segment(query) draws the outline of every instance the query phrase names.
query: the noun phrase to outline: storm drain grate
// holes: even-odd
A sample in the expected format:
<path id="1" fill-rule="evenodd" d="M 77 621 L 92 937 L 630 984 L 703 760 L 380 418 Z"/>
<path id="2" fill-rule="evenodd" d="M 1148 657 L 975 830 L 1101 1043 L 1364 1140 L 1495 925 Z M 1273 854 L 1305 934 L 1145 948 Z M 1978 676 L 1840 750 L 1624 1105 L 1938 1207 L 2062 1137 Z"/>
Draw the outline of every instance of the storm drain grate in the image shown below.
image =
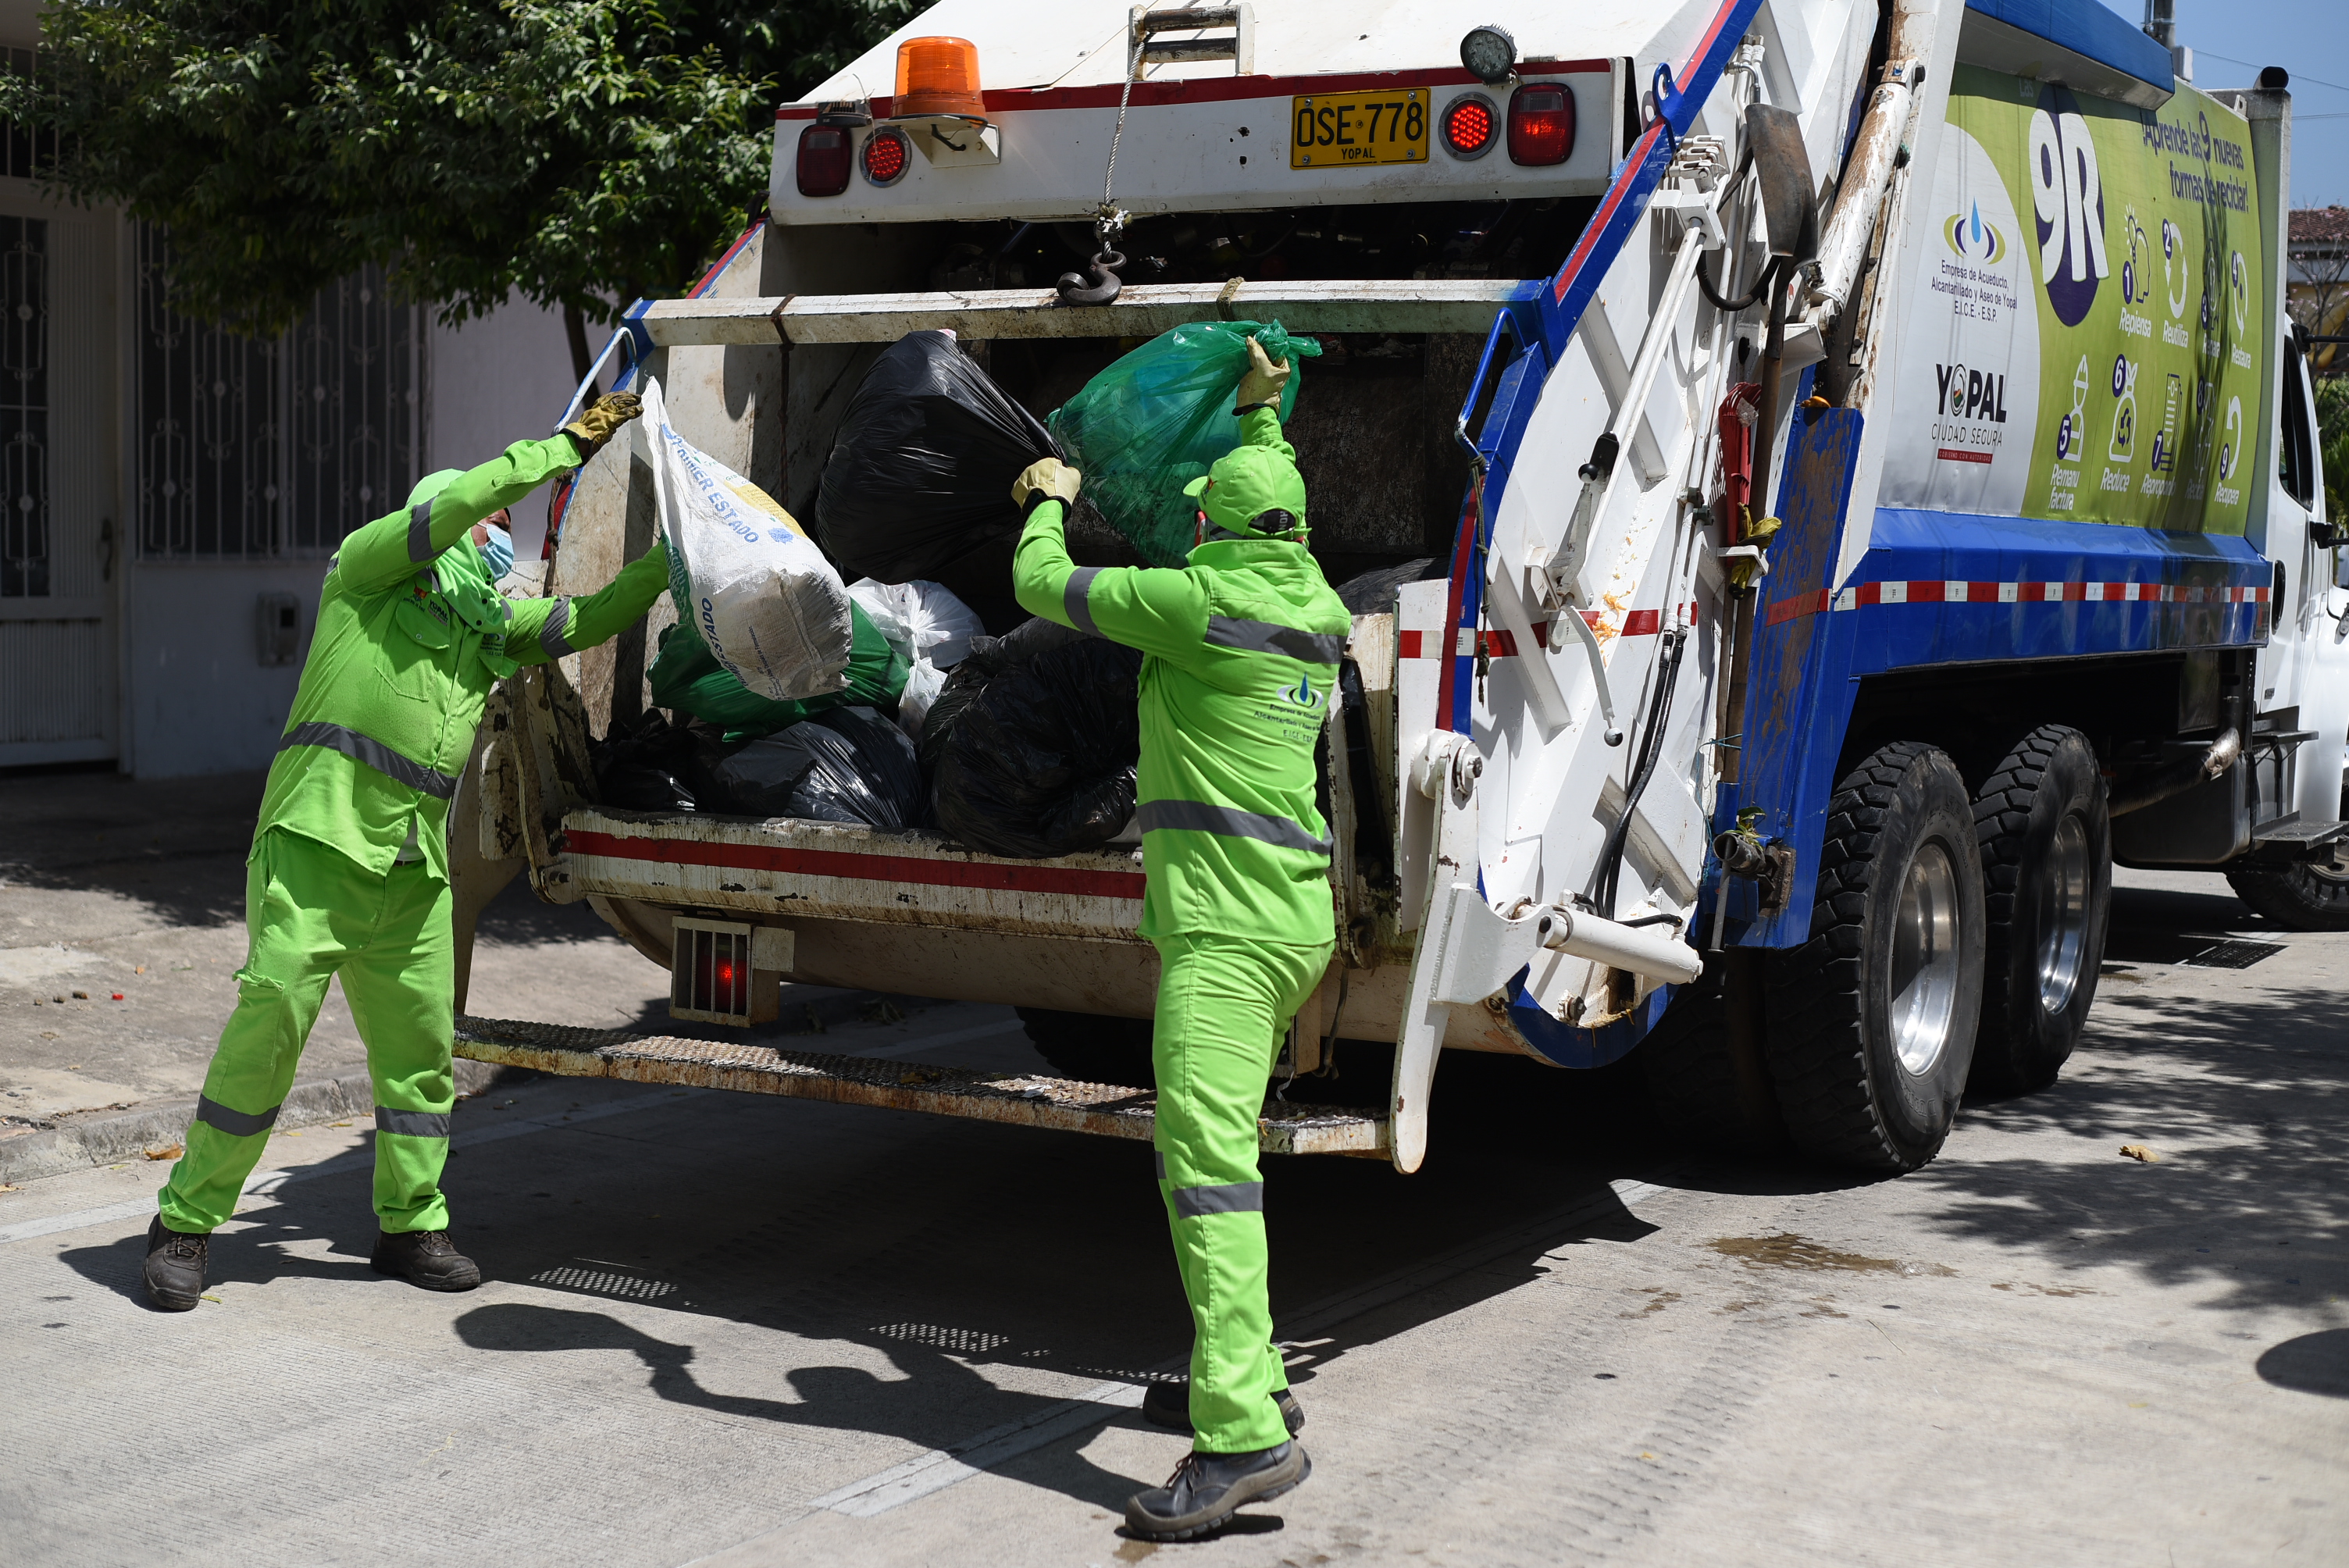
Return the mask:
<path id="1" fill-rule="evenodd" d="M 532 1277 L 532 1283 L 554 1287 L 635 1299 L 653 1299 L 674 1292 L 678 1287 L 673 1284 L 630 1275 L 609 1270 L 565 1266 L 546 1270 Z"/>
<path id="2" fill-rule="evenodd" d="M 985 1354 L 1012 1342 L 1009 1335 L 972 1329 L 925 1324 L 905 1323 L 875 1326 L 870 1331 L 882 1337 L 909 1342 L 951 1353 Z"/>
<path id="3" fill-rule="evenodd" d="M 2245 940 L 2226 940 L 2219 943 L 2182 961 L 2182 966 L 2245 969 L 2285 950 L 2284 944 Z"/>

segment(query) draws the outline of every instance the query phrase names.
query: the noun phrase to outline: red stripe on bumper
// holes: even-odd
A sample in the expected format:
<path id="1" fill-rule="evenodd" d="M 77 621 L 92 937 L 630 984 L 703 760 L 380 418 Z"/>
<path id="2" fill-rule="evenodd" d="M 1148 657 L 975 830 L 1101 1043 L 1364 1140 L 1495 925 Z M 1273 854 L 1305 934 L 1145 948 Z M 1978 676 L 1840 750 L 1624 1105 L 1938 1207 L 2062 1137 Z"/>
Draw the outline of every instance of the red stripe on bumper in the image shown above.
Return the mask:
<path id="1" fill-rule="evenodd" d="M 1146 878 L 1141 873 L 1045 866 L 1009 865 L 698 841 L 626 837 L 592 831 L 570 831 L 565 838 L 572 852 L 657 863 L 688 864 L 905 884 L 960 887 L 1141 901 Z"/>

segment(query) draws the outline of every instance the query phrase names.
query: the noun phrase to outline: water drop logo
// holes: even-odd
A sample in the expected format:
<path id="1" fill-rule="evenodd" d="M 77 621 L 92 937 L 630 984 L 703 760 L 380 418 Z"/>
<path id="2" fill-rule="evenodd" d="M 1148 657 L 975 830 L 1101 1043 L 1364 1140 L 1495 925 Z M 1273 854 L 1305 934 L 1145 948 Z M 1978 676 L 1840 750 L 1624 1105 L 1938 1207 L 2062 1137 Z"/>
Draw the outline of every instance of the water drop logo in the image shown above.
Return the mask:
<path id="1" fill-rule="evenodd" d="M 1319 707 L 1324 699 L 1325 693 L 1317 691 L 1312 687 L 1310 671 L 1303 675 L 1296 687 L 1283 689 L 1280 694 L 1284 699 L 1295 705 L 1309 709 Z"/>
<path id="2" fill-rule="evenodd" d="M 1995 264 L 2008 254 L 2010 241 L 2001 231 L 1982 219 L 1978 203 L 1974 203 L 1968 211 L 1953 215 L 1946 221 L 1943 229 L 1945 242 L 1955 255 L 1984 264 Z"/>

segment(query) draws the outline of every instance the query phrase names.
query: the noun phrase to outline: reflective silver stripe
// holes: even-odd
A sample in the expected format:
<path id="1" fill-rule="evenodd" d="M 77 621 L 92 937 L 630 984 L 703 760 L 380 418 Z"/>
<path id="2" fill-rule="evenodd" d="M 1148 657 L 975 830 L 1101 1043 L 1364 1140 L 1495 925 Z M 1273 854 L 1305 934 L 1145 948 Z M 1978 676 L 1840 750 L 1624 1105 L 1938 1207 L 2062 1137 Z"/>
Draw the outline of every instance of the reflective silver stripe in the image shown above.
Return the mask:
<path id="1" fill-rule="evenodd" d="M 1089 567 L 1074 569 L 1065 583 L 1063 593 L 1064 613 L 1077 628 L 1096 636 L 1101 634 L 1089 608 L 1088 598 L 1092 583 L 1102 569 Z"/>
<path id="2" fill-rule="evenodd" d="M 1331 847 L 1329 841 L 1313 838 L 1299 824 L 1288 819 L 1195 801 L 1161 799 L 1142 803 L 1137 811 L 1140 830 L 1144 833 L 1159 830 L 1193 830 L 1259 841 L 1282 848 L 1328 854 Z"/>
<path id="3" fill-rule="evenodd" d="M 1346 639 L 1343 634 L 1317 634 L 1269 622 L 1215 615 L 1209 618 L 1204 640 L 1209 645 L 1239 650 L 1278 653 L 1306 663 L 1335 666 L 1340 662 Z"/>
<path id="4" fill-rule="evenodd" d="M 1197 1218 L 1211 1214 L 1238 1212 L 1261 1212 L 1263 1209 L 1263 1181 L 1252 1181 L 1174 1190 L 1172 1196 L 1177 1218 Z"/>
<path id="5" fill-rule="evenodd" d="M 374 1108 L 378 1131 L 408 1136 L 444 1139 L 450 1136 L 450 1118 L 449 1113 L 435 1113 L 400 1110 L 379 1106 Z"/>
<path id="6" fill-rule="evenodd" d="M 264 1112 L 252 1114 L 233 1110 L 200 1093 L 195 1119 L 233 1136 L 248 1137 L 265 1132 L 274 1125 L 283 1106 L 273 1107 Z"/>
<path id="7" fill-rule="evenodd" d="M 344 754 L 414 789 L 440 799 L 453 799 L 459 778 L 418 763 L 380 742 L 347 727 L 322 721 L 309 721 L 299 726 L 281 742 L 281 751 L 301 746 L 315 746 Z"/>
<path id="8" fill-rule="evenodd" d="M 578 651 L 563 636 L 569 618 L 571 600 L 566 597 L 557 599 L 543 624 L 539 636 L 541 646 L 552 659 L 568 656 Z"/>
<path id="9" fill-rule="evenodd" d="M 411 508 L 408 536 L 408 546 L 411 562 L 419 563 L 430 561 L 436 553 L 432 548 L 429 528 L 429 521 L 432 500 L 429 498 Z"/>
<path id="10" fill-rule="evenodd" d="M 1166 1179 L 1166 1162 L 1163 1151 L 1153 1150 L 1156 1179 L 1163 1181 Z"/>

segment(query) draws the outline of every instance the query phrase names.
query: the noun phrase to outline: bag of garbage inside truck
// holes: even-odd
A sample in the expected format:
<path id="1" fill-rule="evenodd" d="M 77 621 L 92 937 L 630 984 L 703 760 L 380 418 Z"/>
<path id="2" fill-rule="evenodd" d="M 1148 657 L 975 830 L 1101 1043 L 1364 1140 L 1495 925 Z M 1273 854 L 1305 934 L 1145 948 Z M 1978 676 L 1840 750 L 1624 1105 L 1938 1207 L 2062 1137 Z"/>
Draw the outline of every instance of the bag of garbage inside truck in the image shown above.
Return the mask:
<path id="1" fill-rule="evenodd" d="M 669 424 L 659 384 L 647 376 L 643 382 L 644 428 L 650 444 L 656 508 L 668 552 L 672 595 L 681 617 L 691 621 L 709 653 L 750 695 L 774 701 L 804 699 L 841 689 L 852 651 L 851 601 L 841 576 L 790 515 L 756 486 L 688 442 Z"/>
<path id="2" fill-rule="evenodd" d="M 902 651 L 858 603 L 851 603 L 852 651 L 840 689 L 810 698 L 781 702 L 753 695 L 714 658 L 690 622 L 680 621 L 664 629 L 647 677 L 654 705 L 718 727 L 730 742 L 763 737 L 831 708 L 859 704 L 890 711 L 895 707 L 908 678 L 909 665 Z"/>
<path id="3" fill-rule="evenodd" d="M 1113 362 L 1046 420 L 1083 477 L 1083 494 L 1152 566 L 1182 566 L 1195 542 L 1195 502 L 1183 489 L 1238 444 L 1239 421 L 1231 416 L 1238 382 L 1250 365 L 1246 343 L 1253 336 L 1274 361 L 1288 361 L 1293 371 L 1283 390 L 1279 413 L 1285 422 L 1292 412 L 1302 378 L 1300 360 L 1322 353 L 1316 339 L 1291 336 L 1276 322 L 1194 322 L 1172 328 Z"/>
<path id="4" fill-rule="evenodd" d="M 912 743 L 894 724 L 868 707 L 838 707 L 742 748 L 717 766 L 714 773 L 726 793 L 726 808 L 741 813 L 855 823 L 892 831 L 923 825 L 926 803 Z"/>
<path id="5" fill-rule="evenodd" d="M 1010 500 L 1010 486 L 1022 469 L 1043 457 L 1063 455 L 1044 428 L 957 347 L 951 332 L 940 329 L 911 332 L 885 352 L 868 371 L 844 412 L 820 480 L 815 520 L 822 544 L 844 573 L 895 584 L 932 576 L 982 545 L 1017 531 L 1022 520 Z"/>
<path id="6" fill-rule="evenodd" d="M 1138 696 L 1140 651 L 1036 620 L 1002 640 L 981 640 L 932 707 L 924 732 L 923 754 L 936 760 L 931 799 L 937 825 L 971 848 L 1009 858 L 1050 858 L 1097 847 L 1117 837 L 1134 816 L 1139 742 Z M 1031 625 L 1061 635 L 1022 638 Z"/>
<path id="7" fill-rule="evenodd" d="M 900 646 L 910 661 L 926 661 L 940 669 L 951 668 L 968 655 L 972 638 L 987 634 L 984 622 L 959 597 L 940 583 L 920 580 L 891 584 L 868 577 L 849 584 L 849 593 L 895 645 Z"/>

